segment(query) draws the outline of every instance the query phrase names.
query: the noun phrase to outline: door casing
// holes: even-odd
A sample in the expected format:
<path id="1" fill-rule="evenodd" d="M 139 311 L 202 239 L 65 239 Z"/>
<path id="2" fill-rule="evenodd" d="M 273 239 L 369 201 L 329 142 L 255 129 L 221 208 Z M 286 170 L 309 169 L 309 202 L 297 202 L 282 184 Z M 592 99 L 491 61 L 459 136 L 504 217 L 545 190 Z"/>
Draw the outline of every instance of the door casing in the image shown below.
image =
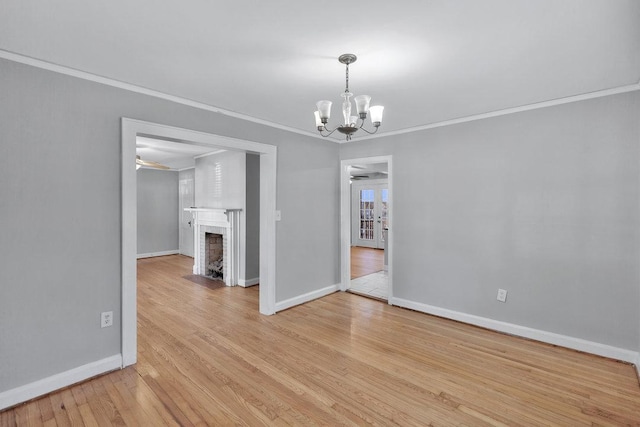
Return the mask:
<path id="1" fill-rule="evenodd" d="M 271 315 L 276 313 L 276 224 L 275 226 L 277 167 L 277 146 L 238 139 L 155 123 L 126 118 L 121 119 L 121 201 L 122 277 L 121 328 L 122 336 L 121 347 L 122 367 L 135 364 L 137 360 L 137 277 L 136 259 L 137 233 L 137 198 L 135 158 L 136 152 L 136 136 L 156 137 L 237 151 L 244 151 L 260 155 L 260 276 L 259 309 L 261 314 Z"/>

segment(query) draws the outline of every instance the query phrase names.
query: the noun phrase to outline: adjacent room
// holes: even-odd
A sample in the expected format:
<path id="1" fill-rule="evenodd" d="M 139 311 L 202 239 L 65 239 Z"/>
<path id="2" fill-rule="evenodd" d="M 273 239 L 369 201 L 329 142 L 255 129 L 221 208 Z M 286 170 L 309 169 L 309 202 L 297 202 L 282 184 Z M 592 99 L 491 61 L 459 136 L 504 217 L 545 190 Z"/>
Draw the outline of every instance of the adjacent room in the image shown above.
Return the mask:
<path id="1" fill-rule="evenodd" d="M 138 136 L 136 140 L 137 224 L 137 259 L 180 254 L 192 258 L 193 267 L 188 279 L 198 283 L 205 283 L 198 276 L 211 280 L 222 282 L 229 286 L 252 286 L 259 284 L 259 158 L 256 154 L 213 147 Z"/>
<path id="2" fill-rule="evenodd" d="M 390 210 L 388 167 L 387 162 L 358 164 L 352 163 L 348 166 L 351 202 L 350 210 L 351 222 L 350 275 L 349 292 L 372 298 L 388 301 L 389 293 L 389 249 L 387 244 L 389 229 L 388 215 Z"/>
<path id="3" fill-rule="evenodd" d="M 2 3 L 0 18 L 0 249 L 0 425 L 542 425 L 640 425 L 640 2 L 629 0 L 442 0 L 355 3 L 251 2 L 37 2 L 28 0 Z"/>

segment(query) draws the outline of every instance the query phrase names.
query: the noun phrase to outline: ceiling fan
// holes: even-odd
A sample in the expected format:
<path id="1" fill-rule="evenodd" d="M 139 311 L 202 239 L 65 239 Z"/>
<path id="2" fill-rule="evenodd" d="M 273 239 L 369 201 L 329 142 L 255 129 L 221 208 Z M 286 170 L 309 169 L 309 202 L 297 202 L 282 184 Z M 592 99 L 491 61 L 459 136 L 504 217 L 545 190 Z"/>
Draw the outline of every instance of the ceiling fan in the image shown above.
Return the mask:
<path id="1" fill-rule="evenodd" d="M 139 155 L 136 155 L 136 169 L 138 169 L 143 166 L 158 169 L 159 169 L 167 170 L 171 168 L 169 167 L 153 161 L 143 160 L 141 159 Z"/>

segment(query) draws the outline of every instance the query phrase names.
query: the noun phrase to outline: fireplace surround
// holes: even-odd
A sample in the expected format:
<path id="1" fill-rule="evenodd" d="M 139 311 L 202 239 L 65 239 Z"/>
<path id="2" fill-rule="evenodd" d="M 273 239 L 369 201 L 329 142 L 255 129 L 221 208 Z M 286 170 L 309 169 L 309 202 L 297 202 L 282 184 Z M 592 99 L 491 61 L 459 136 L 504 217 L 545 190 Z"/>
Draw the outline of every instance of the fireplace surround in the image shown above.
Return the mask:
<path id="1" fill-rule="evenodd" d="M 223 263 L 222 272 L 225 285 L 230 286 L 234 286 L 238 284 L 239 272 L 239 243 L 240 209 L 187 208 L 185 211 L 190 211 L 193 217 L 194 231 L 194 257 L 193 274 L 207 276 L 207 267 L 208 261 L 206 257 L 206 233 L 217 234 L 222 236 Z"/>

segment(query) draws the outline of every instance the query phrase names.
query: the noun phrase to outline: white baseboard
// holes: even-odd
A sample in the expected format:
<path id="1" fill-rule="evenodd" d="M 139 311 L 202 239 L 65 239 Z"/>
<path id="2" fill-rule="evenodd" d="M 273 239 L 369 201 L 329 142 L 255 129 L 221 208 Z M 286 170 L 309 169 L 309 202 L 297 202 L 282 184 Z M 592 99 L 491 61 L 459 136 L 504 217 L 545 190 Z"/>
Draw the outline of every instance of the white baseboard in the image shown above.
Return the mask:
<path id="1" fill-rule="evenodd" d="M 137 259 L 148 258 L 162 256 L 172 255 L 179 254 L 179 250 L 172 250 L 170 251 L 156 252 L 140 254 L 137 254 Z"/>
<path id="2" fill-rule="evenodd" d="M 122 368 L 122 356 L 118 354 L 113 356 L 84 365 L 16 388 L 5 391 L 0 393 L 0 411 L 7 408 L 30 400 L 54 391 L 74 384 L 107 372 Z"/>
<path id="3" fill-rule="evenodd" d="M 314 291 L 292 298 L 276 303 L 276 312 L 284 310 L 292 307 L 298 305 L 320 298 L 335 292 L 339 290 L 339 286 L 340 285 L 336 284 Z"/>
<path id="4" fill-rule="evenodd" d="M 242 287 L 248 287 L 253 286 L 259 284 L 259 278 L 253 278 L 251 279 L 239 279 L 238 281 L 238 285 Z"/>
<path id="5" fill-rule="evenodd" d="M 640 353 L 639 353 L 634 364 L 638 375 L 638 379 L 640 380 Z"/>
<path id="6" fill-rule="evenodd" d="M 581 339 L 513 324 L 451 310 L 394 297 L 389 300 L 390 304 L 462 322 L 505 333 L 535 340 L 568 348 L 635 364 L 637 369 L 640 358 L 640 354 L 637 352 Z"/>

